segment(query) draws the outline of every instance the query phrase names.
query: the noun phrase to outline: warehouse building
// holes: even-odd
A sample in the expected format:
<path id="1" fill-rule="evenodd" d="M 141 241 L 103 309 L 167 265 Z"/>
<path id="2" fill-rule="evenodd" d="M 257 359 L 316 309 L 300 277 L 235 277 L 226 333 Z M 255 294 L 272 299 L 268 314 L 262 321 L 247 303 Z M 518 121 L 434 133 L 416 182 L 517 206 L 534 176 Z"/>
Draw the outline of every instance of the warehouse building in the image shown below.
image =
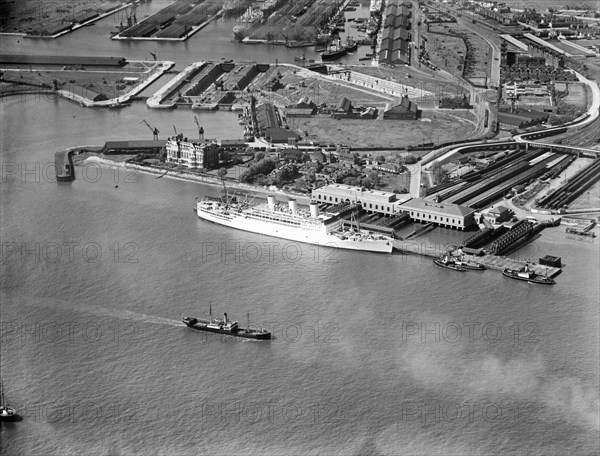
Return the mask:
<path id="1" fill-rule="evenodd" d="M 399 204 L 396 193 L 374 190 L 367 190 L 362 187 L 352 186 L 341 184 L 331 184 L 313 190 L 312 193 L 311 201 L 317 203 L 327 203 L 331 204 L 348 203 L 360 203 L 363 209 L 369 212 L 386 214 L 391 215 L 399 212 Z"/>
<path id="2" fill-rule="evenodd" d="M 400 210 L 407 212 L 412 220 L 424 223 L 432 223 L 438 226 L 447 228 L 463 230 L 475 224 L 475 218 L 474 216 L 475 210 L 468 207 L 450 203 L 437 203 L 432 201 L 419 198 L 415 198 L 403 203 L 399 206 Z"/>
<path id="3" fill-rule="evenodd" d="M 411 101 L 408 96 L 404 96 L 399 103 L 392 106 L 384 112 L 384 119 L 399 120 L 415 120 L 419 118 L 421 112 L 418 108 L 417 104 Z"/>

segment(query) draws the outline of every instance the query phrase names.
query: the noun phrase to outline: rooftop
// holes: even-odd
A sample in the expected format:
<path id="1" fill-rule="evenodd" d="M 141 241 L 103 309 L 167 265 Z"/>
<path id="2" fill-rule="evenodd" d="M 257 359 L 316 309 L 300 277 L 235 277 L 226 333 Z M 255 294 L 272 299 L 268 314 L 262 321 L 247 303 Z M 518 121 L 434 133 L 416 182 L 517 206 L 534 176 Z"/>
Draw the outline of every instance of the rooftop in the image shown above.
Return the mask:
<path id="1" fill-rule="evenodd" d="M 363 197 L 367 197 L 384 198 L 388 201 L 394 201 L 396 198 L 396 194 L 392 192 L 386 192 L 378 190 L 369 190 L 362 187 L 345 185 L 343 184 L 330 184 L 317 189 L 315 190 L 334 193 L 343 197 L 347 197 L 351 199 Z"/>
<path id="2" fill-rule="evenodd" d="M 432 201 L 419 198 L 414 198 L 402 204 L 400 208 L 404 210 L 418 210 L 441 214 L 446 214 L 454 216 L 465 217 L 475 212 L 475 210 L 468 207 L 456 204 L 440 202 L 442 203 L 436 203 Z"/>

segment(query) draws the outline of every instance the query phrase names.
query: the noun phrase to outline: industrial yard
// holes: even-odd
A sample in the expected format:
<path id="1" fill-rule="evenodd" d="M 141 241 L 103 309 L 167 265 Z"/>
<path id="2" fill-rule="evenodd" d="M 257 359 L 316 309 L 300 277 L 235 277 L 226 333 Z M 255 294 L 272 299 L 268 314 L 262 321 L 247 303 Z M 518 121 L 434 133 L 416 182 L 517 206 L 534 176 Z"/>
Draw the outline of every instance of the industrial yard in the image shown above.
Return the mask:
<path id="1" fill-rule="evenodd" d="M 112 36 L 112 39 L 157 40 L 185 40 L 198 31 L 223 10 L 223 3 L 207 0 L 178 0 L 149 17 L 138 22 L 137 17 L 128 17 L 127 23 L 121 22 L 118 33 Z"/>
<path id="2" fill-rule="evenodd" d="M 132 0 L 80 0 L 76 3 L 70 4 L 61 0 L 46 0 L 42 2 L 35 0 L 20 0 L 15 2 L 7 1 L 0 2 L 1 13 L 0 26 L 0 33 L 16 33 L 34 37 L 45 37 L 54 38 L 84 24 L 90 23 L 108 14 L 112 14 L 130 4 Z"/>
<path id="3" fill-rule="evenodd" d="M 102 102 L 138 92 L 151 81 L 161 76 L 167 69 L 169 65 L 158 61 L 128 61 L 122 58 L 104 57 L 82 57 L 68 56 L 49 59 L 41 57 L 21 56 L 16 55 L 8 56 L 0 56 L 0 65 L 2 65 L 1 88 L 3 96 L 14 93 L 23 93 L 44 90 L 60 94 L 89 102 Z"/>
<path id="4" fill-rule="evenodd" d="M 340 3 L 334 0 L 300 0 L 292 2 L 272 2 L 260 11 L 250 9 L 245 16 L 242 16 L 234 30 L 235 37 L 240 40 L 254 41 L 277 42 L 290 45 L 297 44 L 315 43 L 315 38 L 318 32 L 339 9 Z"/>

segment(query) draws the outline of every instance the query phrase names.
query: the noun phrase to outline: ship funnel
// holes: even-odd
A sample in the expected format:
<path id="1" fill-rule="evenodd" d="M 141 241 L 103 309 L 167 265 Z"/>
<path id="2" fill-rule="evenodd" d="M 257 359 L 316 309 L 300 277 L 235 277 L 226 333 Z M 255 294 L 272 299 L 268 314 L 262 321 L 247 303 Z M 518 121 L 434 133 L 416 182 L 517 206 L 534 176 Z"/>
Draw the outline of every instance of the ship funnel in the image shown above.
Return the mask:
<path id="1" fill-rule="evenodd" d="M 268 207 L 270 210 L 274 210 L 275 206 L 275 197 L 271 195 L 270 194 L 267 198 L 268 203 Z"/>
<path id="2" fill-rule="evenodd" d="M 297 214 L 298 207 L 297 202 L 296 200 L 289 200 L 288 204 L 290 210 L 294 215 Z"/>
<path id="3" fill-rule="evenodd" d="M 224 313 L 224 322 L 226 323 L 228 322 L 228 318 L 227 313 Z"/>
<path id="4" fill-rule="evenodd" d="M 319 209 L 318 205 L 315 203 L 311 203 L 310 206 L 310 213 L 312 218 L 318 218 L 320 212 Z"/>

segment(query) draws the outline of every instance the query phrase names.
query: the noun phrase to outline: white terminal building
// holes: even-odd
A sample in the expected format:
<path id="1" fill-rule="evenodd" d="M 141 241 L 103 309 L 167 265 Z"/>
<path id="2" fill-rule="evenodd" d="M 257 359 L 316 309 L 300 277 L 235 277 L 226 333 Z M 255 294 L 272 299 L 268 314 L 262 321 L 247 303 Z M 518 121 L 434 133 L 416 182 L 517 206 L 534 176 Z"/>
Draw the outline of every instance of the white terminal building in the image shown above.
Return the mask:
<path id="1" fill-rule="evenodd" d="M 345 203 L 360 203 L 363 209 L 368 212 L 379 213 L 387 215 L 393 215 L 406 212 L 414 222 L 431 223 L 444 228 L 463 230 L 475 224 L 475 209 L 456 204 L 440 202 L 440 203 L 420 198 L 412 198 L 408 197 L 401 200 L 398 199 L 399 195 L 395 193 L 376 190 L 366 190 L 360 187 L 337 184 L 331 184 L 312 190 L 311 202 L 316 203 L 336 204 Z"/>
<path id="2" fill-rule="evenodd" d="M 376 190 L 368 190 L 361 187 L 344 185 L 345 184 L 331 184 L 316 189 L 312 191 L 311 201 L 318 203 L 340 204 L 344 202 L 349 203 L 360 203 L 363 209 L 369 212 L 374 212 L 391 215 L 399 213 L 401 201 L 398 200 L 398 195 L 395 193 Z"/>
<path id="3" fill-rule="evenodd" d="M 463 230 L 476 223 L 474 214 L 476 210 L 469 207 L 451 203 L 437 202 L 420 198 L 414 198 L 400 205 L 400 209 L 409 214 L 411 220 L 426 223 L 432 223 L 438 226 L 446 228 Z"/>

